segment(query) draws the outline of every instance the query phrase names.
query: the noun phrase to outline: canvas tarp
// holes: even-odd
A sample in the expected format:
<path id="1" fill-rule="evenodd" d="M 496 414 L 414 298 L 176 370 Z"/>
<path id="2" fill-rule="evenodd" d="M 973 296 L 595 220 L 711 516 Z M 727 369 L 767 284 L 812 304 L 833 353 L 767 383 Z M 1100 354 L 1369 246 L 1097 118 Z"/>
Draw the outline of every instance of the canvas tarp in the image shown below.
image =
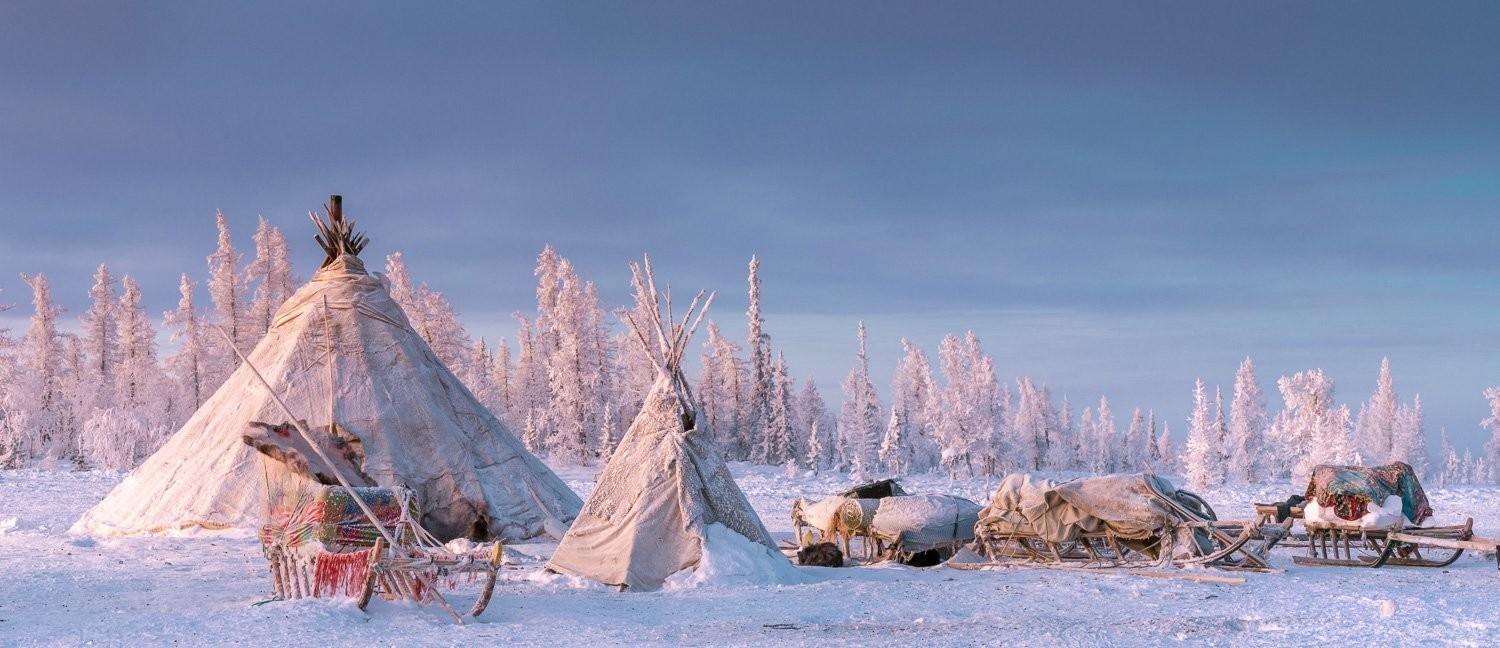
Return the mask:
<path id="1" fill-rule="evenodd" d="M 972 540 L 981 508 L 978 504 L 962 497 L 947 495 L 908 495 L 881 498 L 870 528 L 874 535 L 884 541 L 899 544 L 903 551 L 918 552 L 955 546 Z"/>
<path id="2" fill-rule="evenodd" d="M 413 330 L 380 276 L 366 273 L 358 257 L 345 255 L 321 269 L 278 310 L 270 329 L 248 357 L 291 408 L 312 430 L 329 429 L 330 410 L 339 430 L 359 439 L 363 471 L 381 487 L 412 489 L 423 513 L 421 523 L 442 540 L 469 535 L 518 541 L 565 528 L 581 506 L 579 498 L 474 397 Z M 113 535 L 224 527 L 257 528 L 267 515 L 267 481 L 285 478 L 275 465 L 241 440 L 251 422 L 286 423 L 287 418 L 246 366 L 242 364 L 169 440 L 73 526 L 76 532 Z"/>
<path id="3" fill-rule="evenodd" d="M 995 492 L 988 507 L 981 512 L 979 524 L 990 536 L 1033 535 L 1055 543 L 1074 540 L 1081 534 L 1108 530 L 1119 538 L 1145 541 L 1161 536 L 1171 528 L 1176 517 L 1153 496 L 1152 485 L 1164 495 L 1171 496 L 1177 491 L 1168 483 L 1157 477 L 1141 474 L 1122 474 L 1085 478 L 1062 483 L 1036 478 L 1028 474 L 1012 474 L 1004 479 Z"/>
<path id="4" fill-rule="evenodd" d="M 703 429 L 684 430 L 683 420 L 702 421 L 701 413 L 689 412 L 670 378 L 662 376 L 653 387 L 641 411 L 614 452 L 583 509 L 547 565 L 553 571 L 639 591 L 658 590 L 669 576 L 697 565 L 702 557 L 707 525 L 717 523 L 771 550 L 766 559 L 787 562 L 733 478 L 710 437 Z"/>
<path id="5" fill-rule="evenodd" d="M 1389 497 L 1398 496 L 1402 503 L 1402 513 L 1407 520 L 1419 524 L 1431 516 L 1433 511 L 1412 467 L 1403 461 L 1375 467 L 1320 465 L 1313 469 L 1305 495 L 1306 500 L 1317 503 L 1322 509 L 1333 511 L 1338 518 L 1348 521 L 1359 520 L 1367 514 L 1371 507 L 1380 507 Z"/>

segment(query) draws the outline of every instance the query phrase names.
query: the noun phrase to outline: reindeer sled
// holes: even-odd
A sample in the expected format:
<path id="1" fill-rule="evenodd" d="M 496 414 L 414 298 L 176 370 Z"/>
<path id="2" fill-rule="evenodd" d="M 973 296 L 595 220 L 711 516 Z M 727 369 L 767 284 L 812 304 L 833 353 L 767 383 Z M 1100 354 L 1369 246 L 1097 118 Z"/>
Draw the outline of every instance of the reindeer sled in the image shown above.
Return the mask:
<path id="1" fill-rule="evenodd" d="M 1301 507 L 1288 507 L 1285 503 L 1278 514 L 1301 520 L 1306 532 L 1306 554 L 1292 559 L 1298 565 L 1323 565 L 1377 568 L 1388 565 L 1423 567 L 1446 567 L 1455 562 L 1467 550 L 1495 553 L 1498 541 L 1474 536 L 1472 517 L 1457 525 L 1423 527 L 1419 525 L 1434 514 L 1411 465 L 1397 462 L 1375 467 L 1320 465 L 1313 470 Z M 1274 505 L 1257 504 L 1257 511 L 1265 516 Z"/>
<path id="2" fill-rule="evenodd" d="M 981 507 L 975 502 L 951 495 L 910 495 L 893 479 L 886 479 L 856 486 L 837 495 L 812 503 L 799 498 L 793 503 L 792 518 L 800 549 L 822 542 L 840 543 L 844 556 L 851 556 L 851 543 L 854 538 L 860 538 L 865 562 L 892 560 L 914 566 L 930 566 L 943 562 L 972 540 Z"/>
<path id="3" fill-rule="evenodd" d="M 1223 569 L 1269 571 L 1268 553 L 1287 533 L 1291 524 L 1261 525 L 1250 522 L 1222 522 L 1203 499 L 1150 474 L 1121 474 L 1081 479 L 1060 483 L 1015 473 L 1003 480 L 977 523 L 973 550 L 948 563 L 954 568 L 971 569 L 1007 565 L 1028 565 L 1085 568 L 1210 566 Z"/>

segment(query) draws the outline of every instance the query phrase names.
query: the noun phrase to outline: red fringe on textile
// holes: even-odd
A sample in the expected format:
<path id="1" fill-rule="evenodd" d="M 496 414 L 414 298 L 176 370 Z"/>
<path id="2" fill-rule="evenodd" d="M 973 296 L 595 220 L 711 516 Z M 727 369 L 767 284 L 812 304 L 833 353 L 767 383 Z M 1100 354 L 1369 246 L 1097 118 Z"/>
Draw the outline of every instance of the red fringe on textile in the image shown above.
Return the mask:
<path id="1" fill-rule="evenodd" d="M 368 576 L 369 549 L 345 553 L 322 552 L 317 555 L 315 562 L 314 595 L 318 597 L 338 595 L 354 596 L 358 594 Z"/>

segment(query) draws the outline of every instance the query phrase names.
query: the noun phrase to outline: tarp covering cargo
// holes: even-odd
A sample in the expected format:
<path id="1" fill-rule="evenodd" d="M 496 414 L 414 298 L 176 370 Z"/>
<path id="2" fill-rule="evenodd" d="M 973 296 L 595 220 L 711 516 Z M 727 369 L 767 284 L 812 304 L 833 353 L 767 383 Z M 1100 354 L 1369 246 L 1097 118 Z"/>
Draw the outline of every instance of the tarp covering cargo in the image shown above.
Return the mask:
<path id="1" fill-rule="evenodd" d="M 1412 523 L 1419 524 L 1433 515 L 1433 511 L 1412 467 L 1402 461 L 1374 467 L 1319 465 L 1312 472 L 1305 496 L 1308 502 L 1315 502 L 1322 511 L 1330 511 L 1340 519 L 1348 521 L 1362 520 L 1373 508 L 1380 508 L 1392 496 L 1401 498 L 1401 514 Z"/>
<path id="2" fill-rule="evenodd" d="M 1163 478 L 1142 474 L 1119 474 L 1079 479 L 1061 483 L 1024 474 L 1012 474 L 1004 479 L 995 492 L 989 505 L 980 513 L 979 534 L 993 537 L 1032 536 L 1051 542 L 1074 541 L 1084 534 L 1108 532 L 1119 540 L 1144 548 L 1154 545 L 1164 536 L 1175 534 L 1186 540 L 1194 534 L 1183 526 L 1184 520 L 1156 498 L 1153 489 L 1168 497 L 1177 498 L 1177 490 Z M 1196 506 L 1197 502 L 1182 501 L 1187 505 Z"/>
<path id="3" fill-rule="evenodd" d="M 898 544 L 901 550 L 912 553 L 944 548 L 955 548 L 972 540 L 981 508 L 977 503 L 961 497 L 946 495 L 909 495 L 881 498 L 871 524 L 871 532 L 882 541 Z"/>

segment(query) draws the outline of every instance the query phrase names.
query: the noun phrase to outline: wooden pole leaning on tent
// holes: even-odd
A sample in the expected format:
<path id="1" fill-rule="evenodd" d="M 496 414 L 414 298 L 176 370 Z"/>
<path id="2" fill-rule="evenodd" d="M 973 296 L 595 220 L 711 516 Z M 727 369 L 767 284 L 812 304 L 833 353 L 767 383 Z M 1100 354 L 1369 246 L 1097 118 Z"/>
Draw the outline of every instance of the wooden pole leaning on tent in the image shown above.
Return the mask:
<path id="1" fill-rule="evenodd" d="M 290 409 L 276 391 L 259 371 L 237 347 L 226 331 L 221 326 L 214 326 L 235 354 L 252 373 L 259 383 L 265 388 L 305 441 L 330 470 L 341 486 L 346 489 L 352 499 L 390 547 L 397 546 L 395 538 L 354 488 L 338 470 L 334 464 L 304 425 Z M 461 625 L 465 625 L 462 617 L 456 613 L 428 579 L 418 573 L 416 576 L 433 596 L 453 617 Z M 328 362 L 332 362 L 331 351 Z"/>

